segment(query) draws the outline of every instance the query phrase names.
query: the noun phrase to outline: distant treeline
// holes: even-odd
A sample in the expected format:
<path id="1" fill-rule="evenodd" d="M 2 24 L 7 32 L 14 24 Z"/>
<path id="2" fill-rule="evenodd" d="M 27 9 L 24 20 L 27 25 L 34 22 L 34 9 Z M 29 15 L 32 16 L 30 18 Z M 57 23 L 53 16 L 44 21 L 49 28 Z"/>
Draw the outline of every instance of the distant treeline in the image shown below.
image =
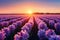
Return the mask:
<path id="1" fill-rule="evenodd" d="M 0 15 L 25 15 L 27 13 L 0 13 Z M 38 14 L 43 15 L 41 14 L 46 15 L 60 15 L 60 13 L 44 13 L 43 13 L 36 12 L 32 14 L 35 14 L 40 15 Z"/>
<path id="2" fill-rule="evenodd" d="M 60 15 L 60 13 L 32 13 L 35 14 L 41 14 L 46 15 L 44 14 L 49 15 Z"/>

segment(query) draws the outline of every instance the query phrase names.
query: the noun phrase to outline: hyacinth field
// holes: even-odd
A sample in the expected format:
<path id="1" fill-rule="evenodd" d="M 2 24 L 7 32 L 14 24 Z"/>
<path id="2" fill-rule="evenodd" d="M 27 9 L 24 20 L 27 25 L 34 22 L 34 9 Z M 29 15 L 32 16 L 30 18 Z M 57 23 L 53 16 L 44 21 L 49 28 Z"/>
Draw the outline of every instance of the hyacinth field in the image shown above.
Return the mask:
<path id="1" fill-rule="evenodd" d="M 30 16 L 26 15 L 0 15 L 0 40 L 60 40 L 60 15 L 34 15 Z"/>

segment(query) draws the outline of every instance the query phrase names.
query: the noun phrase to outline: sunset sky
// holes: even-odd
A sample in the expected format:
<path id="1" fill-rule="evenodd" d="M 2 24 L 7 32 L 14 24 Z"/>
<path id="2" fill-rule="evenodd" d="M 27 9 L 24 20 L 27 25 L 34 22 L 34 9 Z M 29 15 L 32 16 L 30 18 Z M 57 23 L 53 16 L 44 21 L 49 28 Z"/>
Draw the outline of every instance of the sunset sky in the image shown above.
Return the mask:
<path id="1" fill-rule="evenodd" d="M 29 11 L 36 12 L 40 12 L 47 13 L 45 12 L 52 13 L 60 13 L 60 0 L 0 0 L 0 13 L 27 13 Z"/>

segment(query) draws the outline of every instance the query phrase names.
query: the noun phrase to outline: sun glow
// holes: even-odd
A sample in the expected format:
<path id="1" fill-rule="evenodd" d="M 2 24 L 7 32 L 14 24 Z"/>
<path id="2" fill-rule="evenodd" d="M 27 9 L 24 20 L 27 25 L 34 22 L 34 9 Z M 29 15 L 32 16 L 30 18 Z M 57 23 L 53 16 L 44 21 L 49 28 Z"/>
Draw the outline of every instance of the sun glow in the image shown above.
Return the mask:
<path id="1" fill-rule="evenodd" d="M 32 14 L 33 12 L 30 10 L 27 11 L 28 14 Z"/>
<path id="2" fill-rule="evenodd" d="M 33 16 L 33 11 L 31 10 L 27 10 L 27 12 L 25 13 L 27 13 L 29 17 Z"/>

